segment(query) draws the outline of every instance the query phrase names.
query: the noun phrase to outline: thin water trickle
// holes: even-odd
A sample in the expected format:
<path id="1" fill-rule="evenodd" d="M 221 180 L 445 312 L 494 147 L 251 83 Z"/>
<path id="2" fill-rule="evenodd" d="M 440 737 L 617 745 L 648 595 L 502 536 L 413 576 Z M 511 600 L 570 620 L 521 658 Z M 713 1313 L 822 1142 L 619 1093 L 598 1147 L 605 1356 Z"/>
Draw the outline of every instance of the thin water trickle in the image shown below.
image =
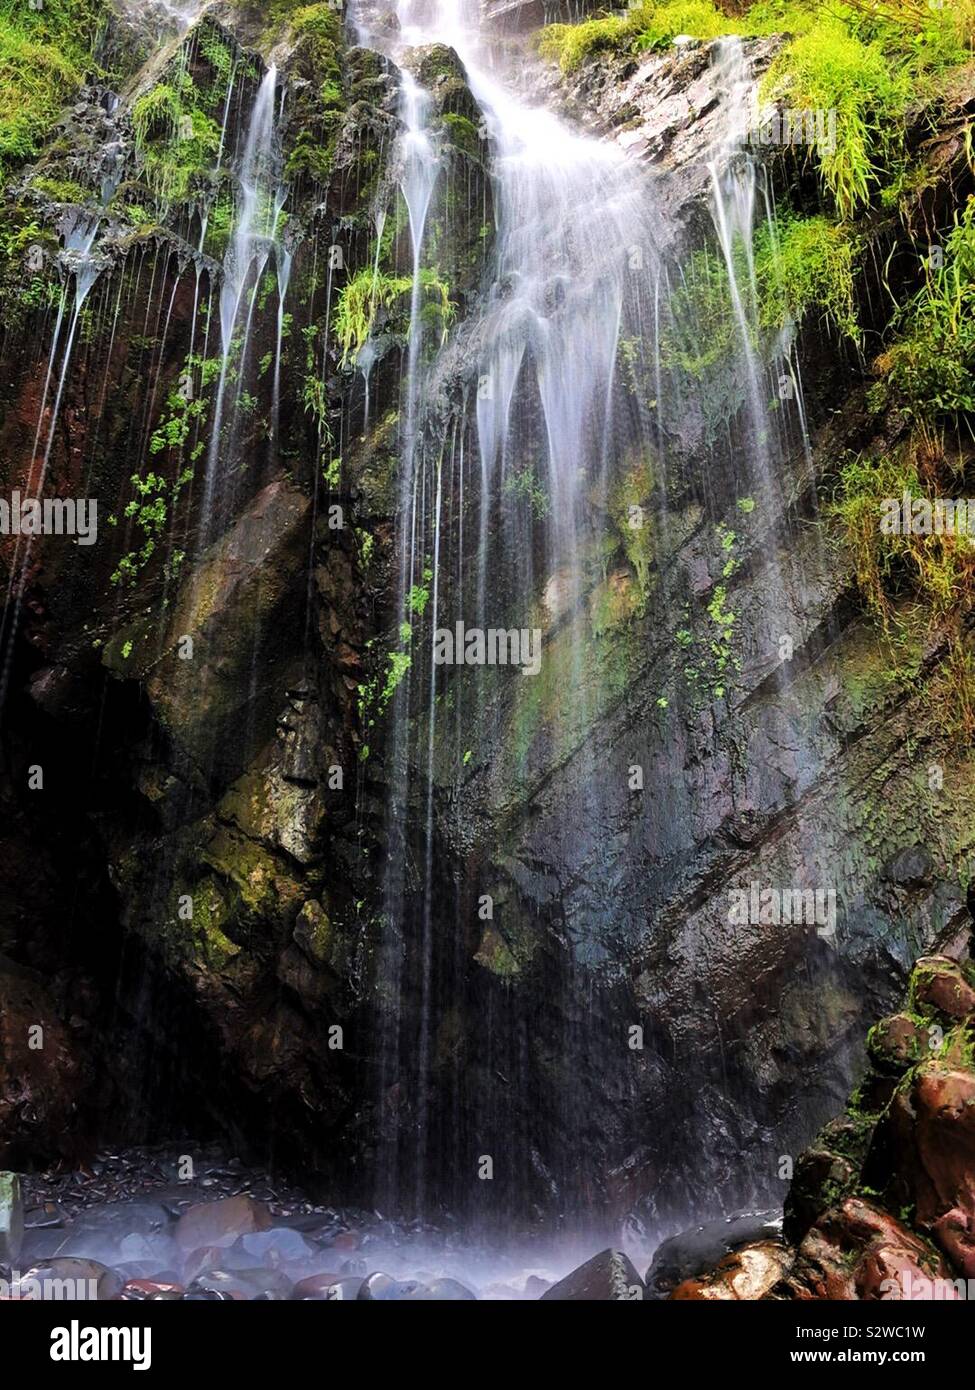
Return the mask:
<path id="1" fill-rule="evenodd" d="M 220 486 L 220 465 L 225 445 L 225 425 L 229 425 L 232 434 L 250 340 L 256 291 L 275 245 L 278 220 L 286 195 L 279 182 L 276 107 L 278 69 L 272 64 L 262 79 L 251 109 L 239 172 L 240 199 L 235 224 L 224 259 L 219 304 L 221 343 L 221 367 L 215 397 L 200 519 L 200 545 L 205 545 L 212 537 L 212 522 Z M 228 388 L 236 384 L 237 390 L 228 421 Z"/>

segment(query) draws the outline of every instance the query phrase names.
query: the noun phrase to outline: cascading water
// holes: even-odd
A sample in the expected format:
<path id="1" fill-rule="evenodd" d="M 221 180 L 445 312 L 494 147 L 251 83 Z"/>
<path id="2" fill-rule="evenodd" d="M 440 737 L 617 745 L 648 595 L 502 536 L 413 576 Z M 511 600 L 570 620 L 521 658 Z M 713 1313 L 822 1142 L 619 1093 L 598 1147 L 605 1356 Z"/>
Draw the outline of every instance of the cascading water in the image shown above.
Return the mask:
<path id="1" fill-rule="evenodd" d="M 463 1076 L 433 1075 L 442 1015 L 455 1007 L 482 1010 L 498 1072 L 511 1088 L 535 1089 L 523 1039 L 497 999 L 471 999 L 462 947 L 471 901 L 442 875 L 439 860 L 449 806 L 461 803 L 468 763 L 521 740 L 520 727 L 537 728 L 544 706 L 545 759 L 574 761 L 592 834 L 584 842 L 568 837 L 559 850 L 565 862 L 589 869 L 613 814 L 604 792 L 606 751 L 592 735 L 598 716 L 618 697 L 619 665 L 633 659 L 594 645 L 613 610 L 641 613 L 650 600 L 652 558 L 642 518 L 655 511 L 663 558 L 668 546 L 668 430 L 680 430 L 681 392 L 695 387 L 674 380 L 660 348 L 671 318 L 670 295 L 682 278 L 667 261 L 675 239 L 648 180 L 616 145 L 577 133 L 547 110 L 530 106 L 482 29 L 476 4 L 401 3 L 398 39 L 388 51 L 401 64 L 425 44 L 447 44 L 461 59 L 491 153 L 498 227 L 489 287 L 463 338 L 469 367 L 463 402 L 449 421 L 425 408 L 426 383 L 439 380 L 428 352 L 424 357 L 418 313 L 425 230 L 439 169 L 430 100 L 407 72 L 402 97 L 401 182 L 413 247 L 413 295 L 409 346 L 402 389 L 398 625 L 407 634 L 416 622 L 413 594 L 428 592 L 426 648 L 413 637 L 406 672 L 392 702 L 390 821 L 380 993 L 380 1200 L 390 1206 L 423 1205 L 451 1168 L 471 1161 L 464 1144 L 504 1147 L 508 1164 L 538 1169 L 537 1125 L 583 1147 L 589 1107 L 583 1075 L 616 1077 L 614 1022 L 592 986 L 590 971 L 612 967 L 614 917 L 624 915 L 610 888 L 564 924 L 566 958 L 550 980 L 557 1044 L 576 1082 L 544 1097 L 541 1118 L 513 1119 L 503 1097 L 470 1105 L 476 1116 L 461 1140 L 455 1128 Z M 793 412 L 784 423 L 768 409 L 769 367 L 760 354 L 753 252 L 757 171 L 739 152 L 756 86 L 735 42 L 716 46 L 716 82 L 726 91 L 726 137 L 710 159 L 714 220 L 738 337 L 737 374 L 746 389 L 742 440 L 752 487 L 775 490 L 776 461 L 788 444 Z M 467 628 L 539 631 L 543 637 L 542 671 L 535 677 L 476 668 L 452 674 L 433 663 L 435 633 L 461 619 Z M 578 1213 L 590 1201 L 591 1179 L 568 1164 L 551 1182 Z M 517 950 L 501 922 L 484 934 L 481 952 Z M 632 389 L 635 344 L 655 399 Z M 415 1104 L 408 1134 L 399 1133 L 405 1076 Z M 621 538 L 632 573 L 628 579 L 606 562 Z M 478 900 L 490 899 L 500 867 L 480 870 Z M 658 606 L 668 608 L 666 565 L 658 559 Z M 625 1108 L 631 1082 L 623 1076 L 603 1082 L 617 1087 Z M 532 775 L 524 753 L 513 775 Z M 787 631 L 793 609 L 784 607 L 780 624 Z"/>
<path id="2" fill-rule="evenodd" d="M 278 73 L 272 64 L 265 73 L 253 102 L 239 173 L 240 205 L 225 257 L 219 300 L 221 368 L 216 391 L 203 494 L 200 536 L 202 544 L 212 536 L 212 521 L 220 486 L 220 457 L 232 447 L 251 334 L 257 290 L 275 244 L 279 218 L 287 194 L 280 188 L 276 164 L 278 124 Z M 227 416 L 227 391 L 235 383 L 237 388 L 229 420 Z M 288 283 L 279 276 L 280 314 Z M 286 252 L 278 265 L 288 267 Z"/>

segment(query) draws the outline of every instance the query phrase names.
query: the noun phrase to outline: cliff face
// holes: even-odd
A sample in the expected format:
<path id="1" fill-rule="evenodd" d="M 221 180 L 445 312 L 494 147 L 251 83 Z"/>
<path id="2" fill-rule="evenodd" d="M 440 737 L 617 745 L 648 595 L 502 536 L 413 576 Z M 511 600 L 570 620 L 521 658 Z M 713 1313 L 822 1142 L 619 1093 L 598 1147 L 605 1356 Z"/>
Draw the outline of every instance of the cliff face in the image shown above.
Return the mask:
<path id="1" fill-rule="evenodd" d="M 286 1163 L 370 1191 L 383 1153 L 410 1167 L 417 1124 L 429 1124 L 429 1193 L 478 1212 L 460 1165 L 479 1152 L 517 1154 L 503 1213 L 594 1209 L 675 1225 L 700 1208 L 784 1195 L 782 1165 L 840 1105 L 860 1064 L 865 1026 L 889 1008 L 914 957 L 954 936 L 963 920 L 975 785 L 938 698 L 949 638 L 932 629 L 897 659 L 855 590 L 856 558 L 826 506 L 847 452 L 896 449 L 906 429 L 901 414 L 868 410 L 863 359 L 812 313 L 795 326 L 787 360 L 801 364 L 802 424 L 771 411 L 775 467 L 756 466 L 768 443 L 743 425 L 753 381 L 746 353 L 717 354 L 694 384 L 684 352 L 671 407 L 657 401 L 660 362 L 620 353 L 633 412 L 650 420 L 664 477 L 627 458 L 597 509 L 618 535 L 589 565 L 583 590 L 564 605 L 538 530 L 529 545 L 546 658 L 538 678 L 493 671 L 472 709 L 455 673 L 437 690 L 437 708 L 397 691 L 404 395 L 414 324 L 424 323 L 419 439 L 468 441 L 497 221 L 488 142 L 462 63 L 442 45 L 415 50 L 403 67 L 430 96 L 443 173 L 431 192 L 425 277 L 416 289 L 403 168 L 404 74 L 378 52 L 351 44 L 331 7 L 224 3 L 158 47 L 121 10 L 102 33 L 97 70 L 6 186 L 0 491 L 99 499 L 98 544 L 4 538 L 4 875 L 0 1139 L 18 1163 L 81 1150 L 96 1132 L 130 1139 L 214 1126 Z M 696 43 L 639 59 L 598 54 L 567 79 L 547 69 L 539 95 L 622 146 L 655 187 L 667 273 L 676 286 L 711 227 L 709 162 L 727 118 L 720 52 Z M 886 318 L 877 270 L 890 254 L 907 282 L 912 223 L 872 216 L 858 245 L 860 318 L 879 334 Z M 835 892 L 835 915 L 817 924 L 729 919 L 730 891 L 755 884 Z M 932 176 L 911 218 L 934 217 L 969 175 L 953 132 L 975 98 L 963 84 L 927 157 Z M 462 473 L 443 470 L 444 537 L 463 518 Z M 20 1036 L 36 1014 L 55 1049 L 28 1056 Z M 766 161 L 770 191 L 800 176 L 781 154 Z M 638 502 L 651 539 L 635 544 L 620 518 Z M 753 77 L 772 61 L 775 39 L 747 47 Z M 389 861 L 402 862 L 398 911 L 391 915 Z M 403 960 L 390 997 L 389 953 Z"/>

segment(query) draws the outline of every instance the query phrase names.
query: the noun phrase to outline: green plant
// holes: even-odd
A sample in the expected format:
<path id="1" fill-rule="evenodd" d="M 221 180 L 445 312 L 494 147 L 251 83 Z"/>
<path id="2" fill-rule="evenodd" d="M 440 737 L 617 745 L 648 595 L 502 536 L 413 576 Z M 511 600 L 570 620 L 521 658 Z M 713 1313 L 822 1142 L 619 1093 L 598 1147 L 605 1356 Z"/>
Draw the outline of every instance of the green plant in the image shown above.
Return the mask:
<path id="1" fill-rule="evenodd" d="M 840 331 L 854 342 L 860 341 L 855 307 L 854 284 L 859 244 L 847 228 L 822 216 L 803 218 L 785 215 L 771 226 L 763 224 L 755 240 L 755 272 L 759 290 L 759 321 L 762 328 L 776 330 L 791 316 L 798 321 L 814 308 L 833 322 Z"/>
<path id="2" fill-rule="evenodd" d="M 929 430 L 947 418 L 957 423 L 964 419 L 969 433 L 975 436 L 969 416 L 975 412 L 975 197 L 970 197 L 948 237 L 935 265 L 928 259 L 924 284 L 918 294 L 897 312 L 893 323 L 896 340 L 877 360 L 877 368 L 885 377 L 900 409 Z"/>
<path id="3" fill-rule="evenodd" d="M 408 276 L 391 276 L 381 271 L 362 269 L 340 291 L 335 316 L 335 329 L 343 354 L 343 363 L 354 363 L 370 335 L 380 309 L 391 310 L 401 305 L 404 297 L 413 290 L 413 279 Z M 444 340 L 455 313 L 447 285 L 432 270 L 421 270 L 420 275 L 421 290 L 429 297 L 427 303 L 432 308 Z"/>
<path id="4" fill-rule="evenodd" d="M 182 72 L 144 92 L 134 103 L 132 115 L 137 145 L 144 161 L 146 182 L 163 203 L 182 202 L 190 196 L 195 181 L 207 175 L 220 144 L 220 129 L 215 120 L 196 104 L 197 94 L 188 73 Z"/>
<path id="5" fill-rule="evenodd" d="M 524 501 L 528 504 L 532 517 L 536 520 L 542 520 L 548 516 L 551 504 L 548 494 L 538 481 L 533 466 L 527 462 L 523 468 L 512 473 L 505 481 L 503 491 L 505 495 Z"/>
<path id="6" fill-rule="evenodd" d="M 35 155 L 42 139 L 57 118 L 61 108 L 88 75 L 98 72 L 92 57 L 95 41 L 106 16 L 103 0 L 45 0 L 43 5 L 34 9 L 24 0 L 0 0 L 0 175 L 5 178 L 13 168 Z"/>

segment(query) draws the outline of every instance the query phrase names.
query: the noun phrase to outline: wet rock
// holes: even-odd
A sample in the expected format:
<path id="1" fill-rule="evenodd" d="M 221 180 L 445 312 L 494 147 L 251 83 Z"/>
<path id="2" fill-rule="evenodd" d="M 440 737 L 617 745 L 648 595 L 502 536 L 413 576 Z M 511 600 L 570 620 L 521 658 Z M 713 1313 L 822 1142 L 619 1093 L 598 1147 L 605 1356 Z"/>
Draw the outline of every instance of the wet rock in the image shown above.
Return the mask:
<path id="1" fill-rule="evenodd" d="M 969 1279 L 975 1278 L 975 1213 L 957 1208 L 947 1212 L 934 1223 L 933 1232 L 936 1241 L 958 1273 Z"/>
<path id="2" fill-rule="evenodd" d="M 298 1263 L 315 1255 L 317 1249 L 298 1232 L 285 1228 L 274 1228 L 242 1236 L 239 1243 L 240 1247 L 251 1259 L 275 1268 L 287 1263 Z"/>
<path id="3" fill-rule="evenodd" d="M 146 1278 L 130 1279 L 124 1286 L 121 1292 L 121 1298 L 126 1301 L 138 1301 L 157 1300 L 161 1301 L 181 1299 L 185 1291 L 182 1284 L 156 1281 Z"/>
<path id="4" fill-rule="evenodd" d="M 429 1287 L 417 1280 L 390 1280 L 385 1283 L 373 1285 L 370 1296 L 373 1301 L 432 1301 L 432 1295 Z"/>
<path id="5" fill-rule="evenodd" d="M 871 1059 L 878 1068 L 894 1073 L 903 1072 L 927 1055 L 929 1048 L 928 1026 L 926 1022 L 912 1017 L 906 1013 L 898 1013 L 882 1020 L 871 1029 L 868 1035 L 868 1051 Z"/>
<path id="6" fill-rule="evenodd" d="M 115 1271 L 97 1261 L 70 1257 L 56 1257 L 35 1265 L 23 1273 L 18 1285 L 12 1291 L 17 1297 L 39 1301 L 56 1301 L 60 1299 L 98 1301 L 112 1301 L 120 1296 L 124 1281 Z"/>
<path id="7" fill-rule="evenodd" d="M 476 1294 L 458 1281 L 450 1278 L 441 1278 L 433 1281 L 429 1286 L 429 1299 L 435 1301 L 476 1301 Z"/>
<path id="8" fill-rule="evenodd" d="M 930 1244 L 908 1229 L 892 1215 L 864 1199 L 852 1197 L 822 1216 L 800 1245 L 793 1270 L 784 1282 L 791 1296 L 799 1299 L 874 1300 L 905 1296 L 902 1291 L 925 1286 L 932 1278 L 951 1280 L 950 1268 L 937 1257 Z"/>
<path id="9" fill-rule="evenodd" d="M 643 1299 L 645 1293 L 644 1284 L 629 1258 L 623 1252 L 608 1249 L 598 1254 L 542 1294 L 542 1301 L 631 1301 Z"/>
<path id="10" fill-rule="evenodd" d="M 524 1299 L 536 1300 L 540 1299 L 547 1290 L 552 1287 L 552 1282 L 531 1274 L 526 1280 L 523 1293 Z"/>
<path id="11" fill-rule="evenodd" d="M 263 1268 L 238 1270 L 212 1270 L 198 1276 L 187 1290 L 187 1294 L 203 1292 L 227 1295 L 235 1301 L 284 1301 L 291 1300 L 294 1286 L 291 1281 L 279 1272 Z"/>
<path id="12" fill-rule="evenodd" d="M 707 1223 L 669 1238 L 659 1246 L 646 1275 L 647 1296 L 653 1298 L 665 1297 L 680 1284 L 714 1267 L 725 1256 L 745 1245 L 767 1241 L 781 1234 L 782 1218 L 778 1211 L 769 1210 L 758 1212 L 740 1213 L 721 1220 Z"/>
<path id="13" fill-rule="evenodd" d="M 309 497 L 281 480 L 268 485 L 251 502 L 227 533 L 213 544 L 179 590 L 165 633 L 154 632 L 149 641 L 145 624 L 136 623 L 104 648 L 103 663 L 120 676 L 143 676 L 156 716 L 197 768 L 215 764 L 227 781 L 240 774 L 277 727 L 279 687 L 273 673 L 281 671 L 289 655 L 288 597 L 308 544 Z M 191 636 L 195 654 L 193 662 L 179 659 L 180 642 Z M 248 673 L 253 671 L 265 673 L 256 689 Z"/>
<path id="14" fill-rule="evenodd" d="M 898 887 L 909 889 L 924 887 L 931 883 L 935 864 L 930 852 L 924 846 L 916 845 L 898 851 L 884 867 L 883 874 L 886 879 Z"/>
<path id="15" fill-rule="evenodd" d="M 381 1301 L 385 1296 L 386 1290 L 395 1283 L 391 1276 L 377 1271 L 364 1279 L 357 1296 L 358 1300 L 366 1300 Z"/>
<path id="16" fill-rule="evenodd" d="M 20 1180 L 16 1173 L 8 1172 L 0 1172 L 0 1264 L 13 1265 L 19 1257 L 24 1233 L 24 1214 Z"/>
<path id="17" fill-rule="evenodd" d="M 963 1019 L 975 1012 L 975 988 L 969 974 L 956 962 L 945 957 L 924 957 L 916 962 L 911 981 L 911 996 L 915 1003 L 922 1008 L 934 1009 L 955 1019 Z"/>
<path id="18" fill-rule="evenodd" d="M 177 1244 L 186 1252 L 207 1246 L 216 1247 L 230 1246 L 242 1236 L 269 1230 L 272 1224 L 270 1213 L 264 1205 L 246 1196 L 238 1196 L 193 1206 L 178 1221 L 175 1233 Z"/>
<path id="19" fill-rule="evenodd" d="M 914 1204 L 917 1224 L 927 1227 L 958 1206 L 966 1211 L 975 1211 L 975 1072 L 946 1064 L 940 1057 L 919 1065 L 902 1083 L 876 1133 L 867 1168 L 873 1185 L 887 1188 L 892 1205 Z"/>
<path id="20" fill-rule="evenodd" d="M 725 1256 L 714 1269 L 694 1279 L 685 1280 L 676 1287 L 669 1297 L 674 1300 L 758 1300 L 767 1297 L 791 1267 L 793 1260 L 792 1252 L 780 1241 L 762 1241 L 746 1245 Z"/>
<path id="21" fill-rule="evenodd" d="M 76 1142 L 74 1128 L 89 1078 L 87 1065 L 78 1050 L 77 1041 L 63 1020 L 57 1001 L 39 974 L 0 956 L 0 1163 L 19 1164 L 18 1154 L 29 1156 L 31 1164 L 72 1153 Z M 31 1046 L 37 1027 L 43 1028 L 43 1047 Z"/>
<path id="22" fill-rule="evenodd" d="M 321 1273 L 303 1278 L 294 1285 L 293 1298 L 297 1300 L 313 1301 L 344 1301 L 357 1299 L 364 1282 L 362 1278 L 346 1278 L 334 1273 Z"/>

